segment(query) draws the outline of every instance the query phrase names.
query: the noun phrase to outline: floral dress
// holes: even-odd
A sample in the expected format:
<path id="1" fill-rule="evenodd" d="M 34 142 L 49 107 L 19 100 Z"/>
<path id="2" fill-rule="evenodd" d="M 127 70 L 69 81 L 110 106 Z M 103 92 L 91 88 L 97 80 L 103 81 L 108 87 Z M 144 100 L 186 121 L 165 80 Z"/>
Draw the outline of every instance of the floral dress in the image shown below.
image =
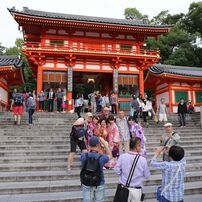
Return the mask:
<path id="1" fill-rule="evenodd" d="M 147 154 L 145 145 L 146 139 L 144 133 L 144 128 L 140 125 L 136 123 L 135 123 L 131 126 L 130 127 L 130 132 L 132 136 L 133 137 L 137 137 L 141 139 L 141 146 L 142 150 L 141 148 L 141 153 L 140 153 L 142 156 L 147 157 Z"/>
<path id="2" fill-rule="evenodd" d="M 113 158 L 106 164 L 105 163 L 105 167 L 112 168 L 110 169 L 114 168 L 117 162 L 118 156 L 119 151 L 118 150 L 120 144 L 121 138 L 120 140 L 119 130 L 116 124 L 114 123 L 108 125 L 108 136 L 107 140 L 109 145 L 109 149 L 111 150 L 113 154 Z"/>

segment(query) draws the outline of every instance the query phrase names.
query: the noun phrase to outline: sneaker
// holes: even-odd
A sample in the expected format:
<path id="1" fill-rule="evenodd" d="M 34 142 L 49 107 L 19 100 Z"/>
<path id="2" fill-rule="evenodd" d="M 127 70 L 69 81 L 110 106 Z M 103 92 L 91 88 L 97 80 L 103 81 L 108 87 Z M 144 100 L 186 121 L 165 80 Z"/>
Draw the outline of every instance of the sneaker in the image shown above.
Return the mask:
<path id="1" fill-rule="evenodd" d="M 17 125 L 17 121 L 14 121 L 14 125 Z"/>
<path id="2" fill-rule="evenodd" d="M 68 168 L 66 169 L 67 175 L 71 175 L 71 170 L 72 169 Z"/>

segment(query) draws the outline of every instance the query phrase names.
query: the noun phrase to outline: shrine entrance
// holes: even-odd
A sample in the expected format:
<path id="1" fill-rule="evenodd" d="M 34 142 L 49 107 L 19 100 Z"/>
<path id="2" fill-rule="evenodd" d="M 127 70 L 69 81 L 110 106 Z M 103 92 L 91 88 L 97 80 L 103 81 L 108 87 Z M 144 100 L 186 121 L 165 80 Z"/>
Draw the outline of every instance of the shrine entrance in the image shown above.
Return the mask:
<path id="1" fill-rule="evenodd" d="M 88 99 L 88 95 L 93 92 L 95 91 L 99 91 L 102 95 L 102 96 L 107 94 L 109 95 L 112 90 L 113 81 L 112 83 L 113 78 L 112 73 L 95 73 L 78 72 L 74 72 L 73 75 L 73 99 L 75 99 L 77 94 L 83 94 L 84 98 L 84 99 Z"/>

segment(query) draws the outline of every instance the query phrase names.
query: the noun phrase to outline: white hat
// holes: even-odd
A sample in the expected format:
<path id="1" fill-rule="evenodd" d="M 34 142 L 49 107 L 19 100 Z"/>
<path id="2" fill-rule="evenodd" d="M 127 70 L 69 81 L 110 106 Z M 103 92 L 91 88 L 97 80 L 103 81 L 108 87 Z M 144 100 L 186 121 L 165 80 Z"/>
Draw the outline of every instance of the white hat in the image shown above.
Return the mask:
<path id="1" fill-rule="evenodd" d="M 173 125 L 172 123 L 168 123 L 164 124 L 164 127 L 169 127 Z"/>
<path id="2" fill-rule="evenodd" d="M 90 112 L 88 112 L 85 114 L 87 119 L 87 117 L 93 117 L 93 114 Z"/>
<path id="3" fill-rule="evenodd" d="M 76 120 L 73 124 L 73 126 L 83 125 L 85 121 L 84 122 L 84 118 L 80 118 Z"/>

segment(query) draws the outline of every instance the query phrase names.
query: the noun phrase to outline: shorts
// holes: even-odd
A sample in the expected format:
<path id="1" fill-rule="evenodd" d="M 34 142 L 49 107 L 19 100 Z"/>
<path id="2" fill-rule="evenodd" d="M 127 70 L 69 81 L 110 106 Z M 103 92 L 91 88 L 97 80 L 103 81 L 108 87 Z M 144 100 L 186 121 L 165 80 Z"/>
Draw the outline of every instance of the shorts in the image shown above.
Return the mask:
<path id="1" fill-rule="evenodd" d="M 70 137 L 70 141 L 71 149 L 70 151 L 72 152 L 76 152 L 76 148 L 78 144 L 78 148 L 79 147 L 81 151 L 86 149 L 86 145 L 84 140 L 76 140 L 72 137 Z"/>
<path id="2" fill-rule="evenodd" d="M 19 106 L 13 106 L 13 114 L 16 115 L 22 116 L 24 108 L 23 109 L 23 105 Z"/>
<path id="3" fill-rule="evenodd" d="M 168 121 L 167 118 L 167 114 L 159 114 L 159 121 L 162 122 L 162 121 L 167 122 Z"/>

